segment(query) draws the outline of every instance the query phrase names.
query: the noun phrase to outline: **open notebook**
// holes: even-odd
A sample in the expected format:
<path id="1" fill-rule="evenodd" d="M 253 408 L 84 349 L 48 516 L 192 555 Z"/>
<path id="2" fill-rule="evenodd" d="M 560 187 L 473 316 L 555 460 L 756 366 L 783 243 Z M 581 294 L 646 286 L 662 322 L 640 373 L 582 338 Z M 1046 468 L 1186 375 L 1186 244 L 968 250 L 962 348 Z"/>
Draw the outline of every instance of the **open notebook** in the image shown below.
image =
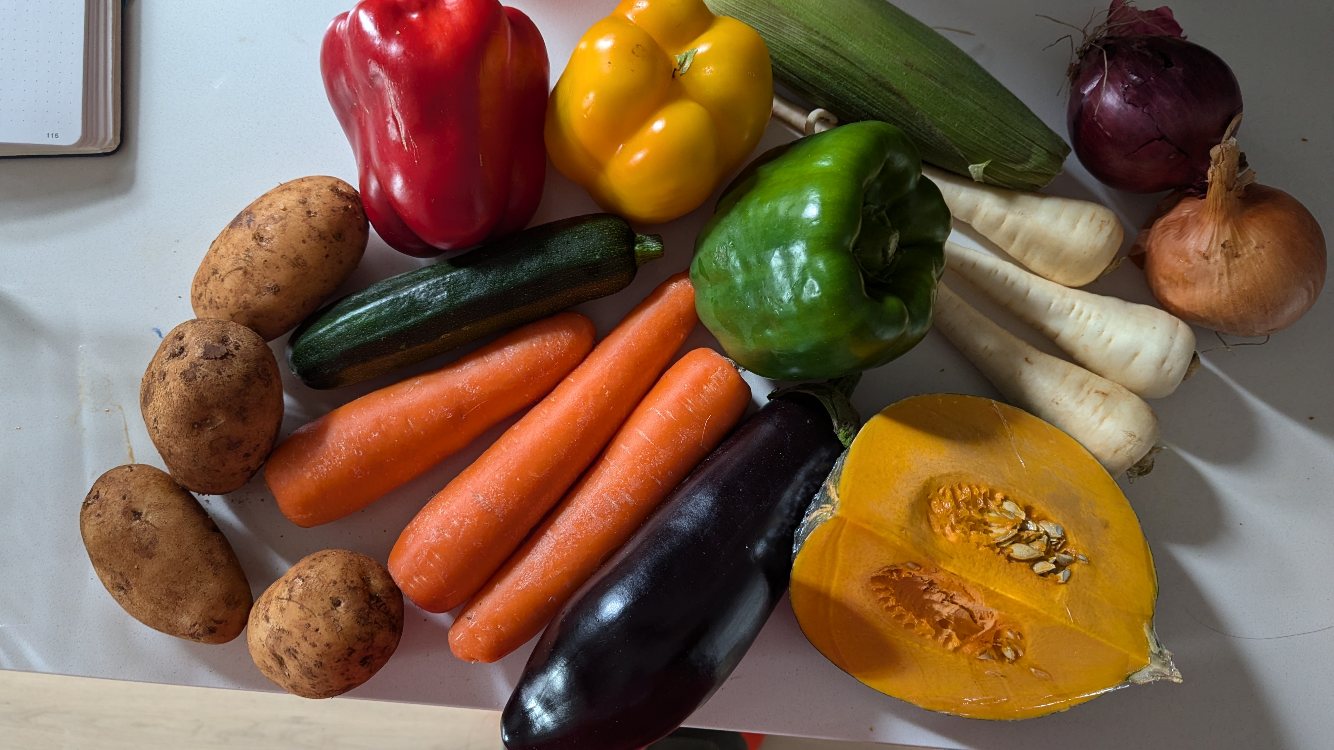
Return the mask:
<path id="1" fill-rule="evenodd" d="M 121 26 L 122 0 L 0 0 L 0 156 L 107 153 L 116 149 L 120 143 L 121 97 Z"/>

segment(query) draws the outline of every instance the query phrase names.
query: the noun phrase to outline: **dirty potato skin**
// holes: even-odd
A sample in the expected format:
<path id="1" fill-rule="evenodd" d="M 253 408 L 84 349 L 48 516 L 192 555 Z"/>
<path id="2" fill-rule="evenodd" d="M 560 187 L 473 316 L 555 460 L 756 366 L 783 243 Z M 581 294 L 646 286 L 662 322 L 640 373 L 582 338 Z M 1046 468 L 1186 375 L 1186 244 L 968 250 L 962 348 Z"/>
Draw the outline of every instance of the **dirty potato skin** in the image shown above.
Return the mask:
<path id="1" fill-rule="evenodd" d="M 233 219 L 211 244 L 192 281 L 191 303 L 197 317 L 227 319 L 247 326 L 269 341 L 285 334 L 318 308 L 352 273 L 362 258 L 368 239 L 368 223 L 358 192 L 348 183 L 330 176 L 310 176 L 283 183 L 256 199 Z"/>
<path id="2" fill-rule="evenodd" d="M 115 467 L 97 479 L 80 506 L 80 532 L 96 575 L 124 611 L 144 624 L 166 634 L 201 643 L 218 644 L 232 640 L 244 629 L 253 600 L 249 584 L 231 545 L 197 500 L 163 471 L 150 465 L 134 464 Z"/>
<path id="3" fill-rule="evenodd" d="M 335 549 L 316 552 L 302 559 L 260 596 L 250 614 L 247 641 L 252 659 L 264 675 L 286 691 L 307 698 L 326 698 L 336 696 L 363 684 L 385 664 L 397 648 L 404 624 L 403 597 L 384 566 L 372 558 L 356 552 Z"/>
<path id="4" fill-rule="evenodd" d="M 279 370 L 272 351 L 258 335 L 244 326 L 227 320 L 196 319 L 178 325 L 165 336 L 141 380 L 140 399 L 141 410 L 149 435 L 173 477 L 186 488 L 198 493 L 221 494 L 240 488 L 258 470 L 274 446 L 283 417 L 283 394 Z"/>

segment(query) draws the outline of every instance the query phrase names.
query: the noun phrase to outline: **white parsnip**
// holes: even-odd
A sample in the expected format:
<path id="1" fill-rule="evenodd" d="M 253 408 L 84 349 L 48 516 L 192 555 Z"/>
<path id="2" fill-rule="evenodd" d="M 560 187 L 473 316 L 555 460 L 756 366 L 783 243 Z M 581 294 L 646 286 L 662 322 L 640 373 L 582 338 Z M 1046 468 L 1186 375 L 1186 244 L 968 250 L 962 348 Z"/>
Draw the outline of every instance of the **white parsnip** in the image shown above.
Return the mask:
<path id="1" fill-rule="evenodd" d="M 1159 308 L 1061 286 L 991 254 L 949 242 L 945 246 L 947 267 L 1044 335 L 1084 367 L 1131 390 L 1143 398 L 1161 398 L 1173 392 L 1187 374 L 1195 357 L 1195 335 L 1188 324 Z"/>
<path id="2" fill-rule="evenodd" d="M 923 172 L 939 187 L 954 218 L 969 225 L 980 234 L 1034 273 L 1065 286 L 1078 287 L 1094 281 L 1112 265 L 1124 238 L 1123 227 L 1111 209 L 1093 202 L 1030 192 L 1009 190 L 980 183 L 927 166 Z"/>
<path id="3" fill-rule="evenodd" d="M 1126 388 L 1074 364 L 1045 353 L 1022 341 L 960 299 L 943 284 L 939 285 L 934 325 L 969 359 L 1009 402 L 1060 428 L 1081 443 L 1114 477 L 1126 471 L 1150 454 L 1158 439 L 1157 418 L 1147 403 Z"/>

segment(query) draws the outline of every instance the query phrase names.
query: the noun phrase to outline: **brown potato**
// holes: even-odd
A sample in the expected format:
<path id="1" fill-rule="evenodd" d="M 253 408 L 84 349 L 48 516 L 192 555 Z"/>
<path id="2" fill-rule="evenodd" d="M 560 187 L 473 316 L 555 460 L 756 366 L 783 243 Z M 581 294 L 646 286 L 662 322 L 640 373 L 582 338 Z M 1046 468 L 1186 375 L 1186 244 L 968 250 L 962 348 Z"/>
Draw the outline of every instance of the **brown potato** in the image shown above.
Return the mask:
<path id="1" fill-rule="evenodd" d="M 283 391 L 277 363 L 267 344 L 249 328 L 227 320 L 189 320 L 175 327 L 165 336 L 141 380 L 140 404 L 147 431 L 173 477 L 186 488 L 199 493 L 220 494 L 240 488 L 259 468 L 274 446 L 283 418 Z"/>
<path id="2" fill-rule="evenodd" d="M 309 315 L 346 280 L 359 263 L 368 241 L 368 222 L 357 191 L 343 180 L 326 176 L 310 176 L 283 183 L 256 199 L 235 217 L 211 244 L 192 281 L 191 300 L 196 317 L 228 319 L 249 327 L 268 341 L 287 333 Z"/>
<path id="3" fill-rule="evenodd" d="M 299 561 L 260 596 L 250 614 L 247 642 L 252 659 L 265 676 L 288 692 L 307 698 L 325 698 L 339 695 L 369 680 L 388 660 L 397 648 L 403 629 L 404 608 L 402 595 L 386 568 L 370 556 L 345 550 L 333 549 L 314 553 Z"/>
<path id="4" fill-rule="evenodd" d="M 150 465 L 134 464 L 115 467 L 98 478 L 84 500 L 80 512 L 80 532 L 94 570 L 106 589 L 127 613 L 153 629 L 177 637 L 203 643 L 225 643 L 236 637 L 245 626 L 252 602 L 250 586 L 231 545 L 197 500 L 164 472 Z"/>

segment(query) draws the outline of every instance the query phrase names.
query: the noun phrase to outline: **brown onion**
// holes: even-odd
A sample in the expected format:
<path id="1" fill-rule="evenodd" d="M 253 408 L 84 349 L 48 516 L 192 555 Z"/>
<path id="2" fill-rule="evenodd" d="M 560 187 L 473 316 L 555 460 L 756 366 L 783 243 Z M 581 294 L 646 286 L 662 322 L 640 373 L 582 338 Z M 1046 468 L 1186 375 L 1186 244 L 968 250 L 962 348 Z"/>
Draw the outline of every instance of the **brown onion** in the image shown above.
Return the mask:
<path id="1" fill-rule="evenodd" d="M 1152 224 L 1140 241 L 1144 254 L 1144 271 L 1152 292 L 1166 310 L 1189 322 L 1239 337 L 1267 335 L 1291 325 L 1314 304 L 1323 286 L 1326 270 L 1326 244 L 1321 228 L 1310 212 L 1297 200 L 1281 190 L 1255 183 L 1252 171 L 1239 172 L 1240 152 L 1235 138 L 1229 136 L 1211 151 L 1207 193 L 1202 198 L 1186 194 Z"/>

